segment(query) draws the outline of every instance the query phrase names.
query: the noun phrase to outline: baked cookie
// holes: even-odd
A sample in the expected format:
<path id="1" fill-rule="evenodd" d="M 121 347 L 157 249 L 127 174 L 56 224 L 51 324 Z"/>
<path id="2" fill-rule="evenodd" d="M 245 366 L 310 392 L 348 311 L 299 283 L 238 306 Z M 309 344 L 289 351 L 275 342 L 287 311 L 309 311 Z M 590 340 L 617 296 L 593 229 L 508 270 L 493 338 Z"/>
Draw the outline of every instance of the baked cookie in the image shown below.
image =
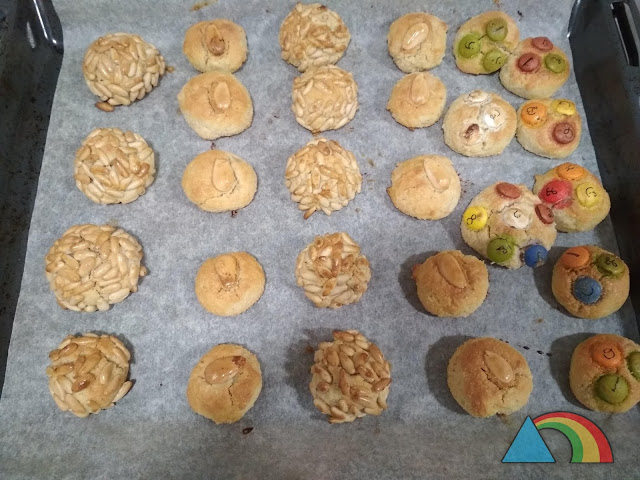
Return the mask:
<path id="1" fill-rule="evenodd" d="M 524 264 L 531 267 L 537 267 L 546 261 L 548 251 L 555 241 L 557 234 L 551 209 L 542 203 L 538 197 L 521 184 L 517 185 L 504 182 L 498 182 L 486 188 L 472 200 L 462 216 L 461 229 L 463 240 L 474 250 L 494 263 L 511 269 L 519 268 Z"/>
<path id="2" fill-rule="evenodd" d="M 510 414 L 520 409 L 526 405 L 533 387 L 532 375 L 526 360 L 521 354 L 505 342 L 489 337 L 469 339 L 455 351 L 449 362 L 447 372 L 447 382 L 453 397 L 466 412 L 475 417 L 484 418 L 499 414 Z"/>
<path id="3" fill-rule="evenodd" d="M 387 190 L 388 195 L 396 208 L 405 214 L 419 219 L 436 220 L 446 217 L 451 213 L 458 203 L 461 192 L 460 180 L 449 158 L 437 155 L 422 155 L 397 164 L 391 175 L 391 185 Z"/>
<path id="4" fill-rule="evenodd" d="M 362 334 L 355 330 L 343 331 L 333 330 L 334 342 L 321 342 L 314 355 L 314 364 L 311 368 L 312 378 L 309 386 L 313 397 L 314 404 L 318 410 L 329 416 L 329 422 L 333 424 L 338 423 L 350 422 L 367 415 L 380 415 L 387 407 L 387 400 L 391 378 L 391 366 L 377 345 L 368 341 Z"/>
<path id="5" fill-rule="evenodd" d="M 78 417 L 86 417 L 90 414 L 95 414 L 104 409 L 108 409 L 125 396 L 132 386 L 132 382 L 127 380 L 129 369 L 130 352 L 118 338 L 108 335 L 99 336 L 93 333 L 86 333 L 80 336 L 68 335 L 57 348 L 49 353 L 50 364 L 46 369 L 46 374 L 49 378 L 49 390 L 57 406 L 63 411 L 70 411 Z"/>
<path id="6" fill-rule="evenodd" d="M 245 252 L 230 252 L 206 260 L 199 269 L 195 281 L 195 293 L 200 304 L 209 312 L 220 316 L 235 316 L 245 311 L 258 301 L 264 292 L 265 284 L 265 275 L 262 267 L 253 256 Z"/>
<path id="7" fill-rule="evenodd" d="M 569 76 L 570 70 L 569 61 L 566 54 L 546 37 L 525 38 L 507 59 L 500 71 L 500 79 L 504 87 L 511 92 L 526 99 L 549 98 L 565 83 Z"/>
<path id="8" fill-rule="evenodd" d="M 453 150 L 465 156 L 484 157 L 500 154 L 509 144 L 515 135 L 517 123 L 516 110 L 498 94 L 475 90 L 457 98 L 451 105 L 444 118 L 443 127 L 445 143 Z"/>
<path id="9" fill-rule="evenodd" d="M 323 131 L 339 129 L 353 119 L 358 108 L 358 102 L 357 98 L 358 88 L 352 74 L 333 65 L 328 65 L 310 69 L 300 76 L 294 79 L 292 93 L 292 110 L 298 123 L 315 134 Z"/>
<path id="10" fill-rule="evenodd" d="M 567 249 L 555 264 L 552 276 L 552 291 L 555 298 L 568 312 L 577 317 L 595 319 L 602 318 L 612 314 L 622 307 L 629 294 L 630 283 L 629 268 L 619 257 L 599 247 L 591 245 L 584 245 Z"/>
<path id="11" fill-rule="evenodd" d="M 186 32 L 183 44 L 183 52 L 193 67 L 201 72 L 215 71 L 217 70 L 232 73 L 239 69 L 247 58 L 247 41 L 245 31 L 241 26 L 230 20 L 220 18 L 212 20 L 199 22 L 191 26 Z"/>
<path id="12" fill-rule="evenodd" d="M 608 215 L 611 206 L 609 196 L 596 176 L 581 166 L 566 162 L 552 169 L 541 175 L 536 175 L 533 191 L 547 205 L 553 210 L 557 230 L 564 232 L 575 232 L 592 230 L 598 224 Z"/>
<path id="13" fill-rule="evenodd" d="M 357 163 L 353 153 L 343 148 L 338 142 L 321 138 L 314 138 L 288 159 L 285 174 L 285 183 L 291 194 L 291 199 L 299 204 L 299 209 L 305 212 L 303 218 L 307 219 L 317 211 L 322 211 L 327 215 L 344 207 L 361 191 L 362 177 Z"/>
<path id="14" fill-rule="evenodd" d="M 206 72 L 198 75 L 189 80 L 177 96 L 181 112 L 189 126 L 201 137 L 208 140 L 214 140 L 220 137 L 235 135 L 245 130 L 251 125 L 253 117 L 253 105 L 249 93 L 242 83 L 229 73 L 223 72 Z"/>
<path id="15" fill-rule="evenodd" d="M 571 389 L 576 397 L 583 405 L 592 410 L 614 413 L 624 413 L 640 402 L 640 345 L 627 338 L 613 334 L 597 334 L 578 344 L 572 355 L 569 377 Z"/>
<path id="16" fill-rule="evenodd" d="M 103 204 L 130 203 L 146 192 L 146 188 L 154 181 L 155 167 L 155 157 L 154 152 L 143 138 L 136 133 L 129 131 L 124 132 L 117 128 L 97 128 L 90 133 L 76 153 L 74 164 L 74 177 L 77 187 L 92 201 Z"/>
<path id="17" fill-rule="evenodd" d="M 210 212 L 219 212 L 237 210 L 246 206 L 252 201 L 257 189 L 257 176 L 251 165 L 232 153 L 219 150 L 209 150 L 198 155 L 186 166 L 182 179 L 182 188 L 188 198 L 201 209 Z"/>
<path id="18" fill-rule="evenodd" d="M 82 66 L 83 74 L 87 85 L 93 94 L 97 95 L 104 103 L 95 104 L 104 111 L 113 111 L 113 106 L 128 105 L 136 100 L 140 100 L 158 84 L 159 79 L 165 72 L 165 61 L 156 48 L 137 35 L 124 33 L 114 33 L 100 37 L 89 46 L 85 54 Z"/>
<path id="19" fill-rule="evenodd" d="M 500 11 L 489 11 L 471 18 L 460 27 L 454 39 L 453 52 L 457 66 L 462 72 L 474 74 L 490 74 L 500 69 L 504 64 L 508 56 L 517 47 L 520 37 L 518 26 L 510 16 Z"/>
<path id="20" fill-rule="evenodd" d="M 430 257 L 422 264 L 413 267 L 412 276 L 416 283 L 418 296 L 425 309 L 431 314 L 442 317 L 466 317 L 475 311 L 483 302 L 487 295 L 489 285 L 487 268 L 482 261 L 471 255 L 465 255 L 456 249 L 449 251 L 442 251 Z"/>
<path id="21" fill-rule="evenodd" d="M 356 303 L 367 289 L 371 276 L 371 272 L 369 263 L 365 256 L 361 254 L 359 245 L 346 233 L 340 232 L 317 237 L 301 251 L 297 258 L 295 272 L 297 284 L 304 289 L 306 297 L 318 307 L 338 308 L 344 305 Z"/>
<path id="22" fill-rule="evenodd" d="M 437 17 L 426 13 L 417 12 L 403 15 L 394 21 L 390 26 L 387 38 L 389 53 L 398 68 L 406 73 L 417 72 L 433 68 L 441 63 L 445 53 L 446 45 L 446 35 L 448 28 L 447 24 Z"/>
<path id="23" fill-rule="evenodd" d="M 549 158 L 565 158 L 575 151 L 579 143 L 581 135 L 581 120 L 574 103 L 566 99 L 538 99 L 525 102 L 519 107 L 517 114 L 518 123 L 516 137 L 523 148 L 535 154 Z"/>
<path id="24" fill-rule="evenodd" d="M 325 6 L 318 3 L 308 4 L 297 3 L 294 8 L 282 22 L 279 34 L 279 42 L 282 49 L 282 58 L 302 72 L 312 66 L 316 67 L 336 63 L 343 55 L 350 41 L 350 32 L 338 14 Z"/>
<path id="25" fill-rule="evenodd" d="M 147 269 L 141 265 L 143 254 L 141 246 L 135 238 L 123 230 L 109 225 L 82 224 L 69 228 L 60 239 L 56 240 L 45 257 L 45 271 L 47 279 L 60 307 L 68 310 L 92 312 L 109 310 L 111 304 L 119 303 L 138 289 L 138 279 L 147 274 Z"/>
<path id="26" fill-rule="evenodd" d="M 186 394 L 188 402 L 193 411 L 213 421 L 217 424 L 225 424 L 237 422 L 253 407 L 262 389 L 262 377 L 260 365 L 256 356 L 241 346 L 232 344 L 221 344 L 214 347 L 202 357 L 193 369 L 188 382 Z"/>
<path id="27" fill-rule="evenodd" d="M 386 108 L 397 122 L 410 129 L 426 127 L 430 126 L 437 122 L 443 113 L 446 101 L 446 88 L 440 79 L 428 72 L 421 72 L 404 76 L 394 85 Z"/>

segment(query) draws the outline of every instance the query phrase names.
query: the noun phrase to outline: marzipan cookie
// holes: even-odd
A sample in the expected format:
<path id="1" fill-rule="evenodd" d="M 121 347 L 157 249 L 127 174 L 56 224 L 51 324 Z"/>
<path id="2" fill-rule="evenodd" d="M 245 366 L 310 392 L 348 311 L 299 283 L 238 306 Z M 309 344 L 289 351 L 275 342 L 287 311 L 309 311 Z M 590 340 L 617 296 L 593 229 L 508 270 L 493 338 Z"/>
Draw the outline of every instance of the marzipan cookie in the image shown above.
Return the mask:
<path id="1" fill-rule="evenodd" d="M 416 12 L 403 15 L 394 21 L 390 26 L 387 38 L 388 50 L 397 67 L 405 73 L 417 72 L 433 68 L 441 63 L 446 47 L 446 35 L 448 27 L 446 23 L 434 15 L 420 12 Z"/>
<path id="2" fill-rule="evenodd" d="M 446 101 L 446 88 L 440 79 L 428 72 L 420 72 L 404 76 L 394 85 L 386 108 L 390 111 L 396 121 L 407 128 L 412 129 L 431 126 L 439 120 L 443 113 Z"/>
<path id="3" fill-rule="evenodd" d="M 214 20 L 198 22 L 190 27 L 186 32 L 183 44 L 183 52 L 193 67 L 201 72 L 213 71 L 218 70 L 232 73 L 239 69 L 247 58 L 247 41 L 245 31 L 241 26 L 230 20 L 220 18 Z"/>

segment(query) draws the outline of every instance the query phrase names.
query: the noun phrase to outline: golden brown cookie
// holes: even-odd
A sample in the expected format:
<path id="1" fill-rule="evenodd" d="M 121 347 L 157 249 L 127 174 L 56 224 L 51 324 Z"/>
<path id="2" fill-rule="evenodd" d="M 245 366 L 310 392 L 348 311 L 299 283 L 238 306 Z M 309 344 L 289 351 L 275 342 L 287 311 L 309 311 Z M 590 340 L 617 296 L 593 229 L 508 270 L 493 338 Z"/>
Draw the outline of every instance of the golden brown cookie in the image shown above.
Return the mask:
<path id="1" fill-rule="evenodd" d="M 188 383 L 186 394 L 190 407 L 197 413 L 213 421 L 217 424 L 224 424 L 237 422 L 253 407 L 262 389 L 262 377 L 260 365 L 256 356 L 241 346 L 232 344 L 221 344 L 214 347 L 202 357 L 192 370 Z"/>
<path id="2" fill-rule="evenodd" d="M 108 409 L 125 396 L 132 386 L 132 382 L 127 380 L 129 369 L 130 352 L 117 337 L 106 335 L 99 336 L 93 333 L 86 333 L 80 336 L 68 335 L 57 348 L 49 353 L 51 363 L 46 369 L 46 373 L 49 378 L 49 390 L 58 407 L 63 411 L 70 411 L 78 417 L 86 417 L 90 414 L 97 414 L 103 409 Z"/>
<path id="3" fill-rule="evenodd" d="M 421 72 L 404 76 L 394 85 L 386 108 L 390 111 L 394 119 L 402 125 L 410 129 L 426 127 L 430 126 L 437 122 L 443 113 L 446 101 L 446 87 L 439 78 L 428 72 Z"/>
<path id="4" fill-rule="evenodd" d="M 442 317 L 466 317 L 475 311 L 483 302 L 487 295 L 489 285 L 488 272 L 484 262 L 471 255 L 465 255 L 456 249 L 448 251 L 442 251 L 428 258 L 423 264 L 417 265 L 413 268 L 412 276 L 416 282 L 418 296 L 423 306 L 429 313 Z"/>
<path id="5" fill-rule="evenodd" d="M 206 260 L 199 269 L 195 281 L 195 292 L 199 302 L 208 312 L 221 316 L 235 316 L 245 311 L 258 301 L 264 292 L 265 284 L 265 276 L 262 267 L 253 256 L 245 252 L 230 252 Z"/>
<path id="6" fill-rule="evenodd" d="M 640 402 L 640 345 L 629 339 L 615 334 L 597 334 L 578 344 L 572 355 L 569 377 L 571 389 L 578 400 L 589 409 L 613 413 L 624 413 Z"/>
<path id="7" fill-rule="evenodd" d="M 526 405 L 533 387 L 532 375 L 526 360 L 520 353 L 503 341 L 488 337 L 470 339 L 455 351 L 449 362 L 447 372 L 447 383 L 454 398 L 465 411 L 475 417 L 484 418 L 499 414 L 510 414 L 520 409 Z"/>
<path id="8" fill-rule="evenodd" d="M 406 73 L 416 72 L 430 69 L 440 64 L 444 55 L 446 47 L 446 35 L 448 27 L 446 23 L 434 15 L 420 12 L 416 12 L 403 15 L 394 21 L 390 26 L 387 38 L 389 53 L 399 69 Z"/>
<path id="9" fill-rule="evenodd" d="M 536 175 L 532 193 L 537 194 L 542 201 L 553 210 L 557 230 L 564 232 L 573 232 L 593 230 L 608 214 L 611 206 L 609 196 L 596 176 L 581 166 L 567 162 L 552 169 L 541 175 Z"/>
<path id="10" fill-rule="evenodd" d="M 355 330 L 340 331 L 334 329 L 333 334 L 334 342 L 321 342 L 314 356 L 315 364 L 311 367 L 312 379 L 309 386 L 317 409 L 328 416 L 331 424 L 349 422 L 367 415 L 380 415 L 387 407 L 387 400 L 391 378 L 391 366 L 377 345 L 368 341 L 362 334 Z"/>
<path id="11" fill-rule="evenodd" d="M 249 93 L 242 83 L 229 73 L 223 72 L 207 72 L 196 76 L 189 80 L 177 95 L 181 112 L 189 126 L 201 137 L 208 140 L 214 140 L 220 137 L 235 135 L 245 130 L 251 125 L 253 117 L 253 105 Z"/>
<path id="12" fill-rule="evenodd" d="M 557 301 L 573 315 L 580 318 L 587 318 L 596 319 L 608 316 L 620 309 L 628 297 L 630 288 L 629 269 L 625 262 L 612 253 L 594 245 L 584 245 L 567 249 L 555 264 L 552 277 L 552 292 Z"/>
<path id="13" fill-rule="evenodd" d="M 193 67 L 201 72 L 215 71 L 217 70 L 232 73 L 239 69 L 247 58 L 247 41 L 245 31 L 241 26 L 230 20 L 220 18 L 214 20 L 198 22 L 190 27 L 186 32 L 183 44 L 183 52 Z"/>
<path id="14" fill-rule="evenodd" d="M 219 150 L 210 150 L 197 155 L 185 168 L 182 179 L 182 187 L 188 199 L 203 210 L 211 212 L 219 212 L 235 210 L 245 207 L 252 201 L 257 189 L 257 176 L 252 166 L 232 153 Z"/>

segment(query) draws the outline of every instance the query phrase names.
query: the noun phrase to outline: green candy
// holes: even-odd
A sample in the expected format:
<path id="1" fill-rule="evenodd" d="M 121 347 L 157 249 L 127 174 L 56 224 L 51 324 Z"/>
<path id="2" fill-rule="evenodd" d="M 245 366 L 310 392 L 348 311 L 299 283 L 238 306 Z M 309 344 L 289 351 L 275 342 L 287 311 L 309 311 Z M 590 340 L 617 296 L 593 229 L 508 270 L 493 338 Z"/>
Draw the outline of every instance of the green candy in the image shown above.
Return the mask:
<path id="1" fill-rule="evenodd" d="M 512 239 L 506 236 L 495 238 L 489 242 L 487 249 L 487 257 L 492 261 L 496 263 L 503 263 L 510 260 L 514 253 L 514 243 Z"/>
<path id="2" fill-rule="evenodd" d="M 551 71 L 555 73 L 562 73 L 566 68 L 566 63 L 564 59 L 560 55 L 551 53 L 547 55 L 544 59 L 545 66 Z"/>
<path id="3" fill-rule="evenodd" d="M 486 25 L 486 32 L 488 37 L 492 40 L 498 42 L 502 41 L 506 36 L 508 32 L 508 27 L 507 23 L 504 19 L 500 18 L 496 18 L 489 21 Z"/>
<path id="4" fill-rule="evenodd" d="M 495 49 L 488 52 L 485 56 L 483 60 L 483 66 L 485 70 L 492 73 L 500 69 L 504 64 L 506 62 L 507 56 L 499 50 Z"/>
<path id="5" fill-rule="evenodd" d="M 628 367 L 634 377 L 640 382 L 640 351 L 633 352 L 627 357 Z"/>
<path id="6" fill-rule="evenodd" d="M 598 379 L 595 386 L 597 396 L 605 402 L 613 404 L 618 404 L 622 402 L 627 398 L 629 391 L 629 386 L 626 380 L 621 376 L 613 374 L 607 374 Z"/>
<path id="7" fill-rule="evenodd" d="M 464 36 L 461 40 L 458 46 L 458 53 L 464 58 L 471 58 L 477 55 L 480 51 L 480 35 L 473 33 L 471 33 Z"/>
<path id="8" fill-rule="evenodd" d="M 597 257 L 596 262 L 596 266 L 600 272 L 604 275 L 617 276 L 623 273 L 624 267 L 620 259 L 613 255 L 606 254 L 602 254 Z"/>

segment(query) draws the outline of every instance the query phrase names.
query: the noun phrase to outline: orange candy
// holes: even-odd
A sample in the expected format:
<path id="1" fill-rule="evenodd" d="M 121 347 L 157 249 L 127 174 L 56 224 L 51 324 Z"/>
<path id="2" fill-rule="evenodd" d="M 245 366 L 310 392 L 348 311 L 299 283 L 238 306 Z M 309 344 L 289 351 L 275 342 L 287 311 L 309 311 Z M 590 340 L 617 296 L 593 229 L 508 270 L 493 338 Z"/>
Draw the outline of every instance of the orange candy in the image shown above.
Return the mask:
<path id="1" fill-rule="evenodd" d="M 571 268 L 577 268 L 585 265 L 589 262 L 590 254 L 588 250 L 584 247 L 579 246 L 567 249 L 560 258 L 560 262 L 566 267 Z"/>
<path id="2" fill-rule="evenodd" d="M 569 180 L 577 180 L 581 178 L 586 175 L 586 170 L 582 167 L 578 165 L 568 162 L 566 162 L 558 166 L 556 169 L 557 174 L 562 178 Z"/>
<path id="3" fill-rule="evenodd" d="M 521 112 L 521 116 L 523 121 L 529 125 L 536 127 L 541 125 L 545 123 L 547 115 L 547 109 L 545 105 L 539 102 L 530 102 L 524 105 Z"/>
<path id="4" fill-rule="evenodd" d="M 608 342 L 598 342 L 593 345 L 591 351 L 591 355 L 594 362 L 606 368 L 615 369 L 623 362 L 623 355 L 619 347 L 612 343 Z"/>

